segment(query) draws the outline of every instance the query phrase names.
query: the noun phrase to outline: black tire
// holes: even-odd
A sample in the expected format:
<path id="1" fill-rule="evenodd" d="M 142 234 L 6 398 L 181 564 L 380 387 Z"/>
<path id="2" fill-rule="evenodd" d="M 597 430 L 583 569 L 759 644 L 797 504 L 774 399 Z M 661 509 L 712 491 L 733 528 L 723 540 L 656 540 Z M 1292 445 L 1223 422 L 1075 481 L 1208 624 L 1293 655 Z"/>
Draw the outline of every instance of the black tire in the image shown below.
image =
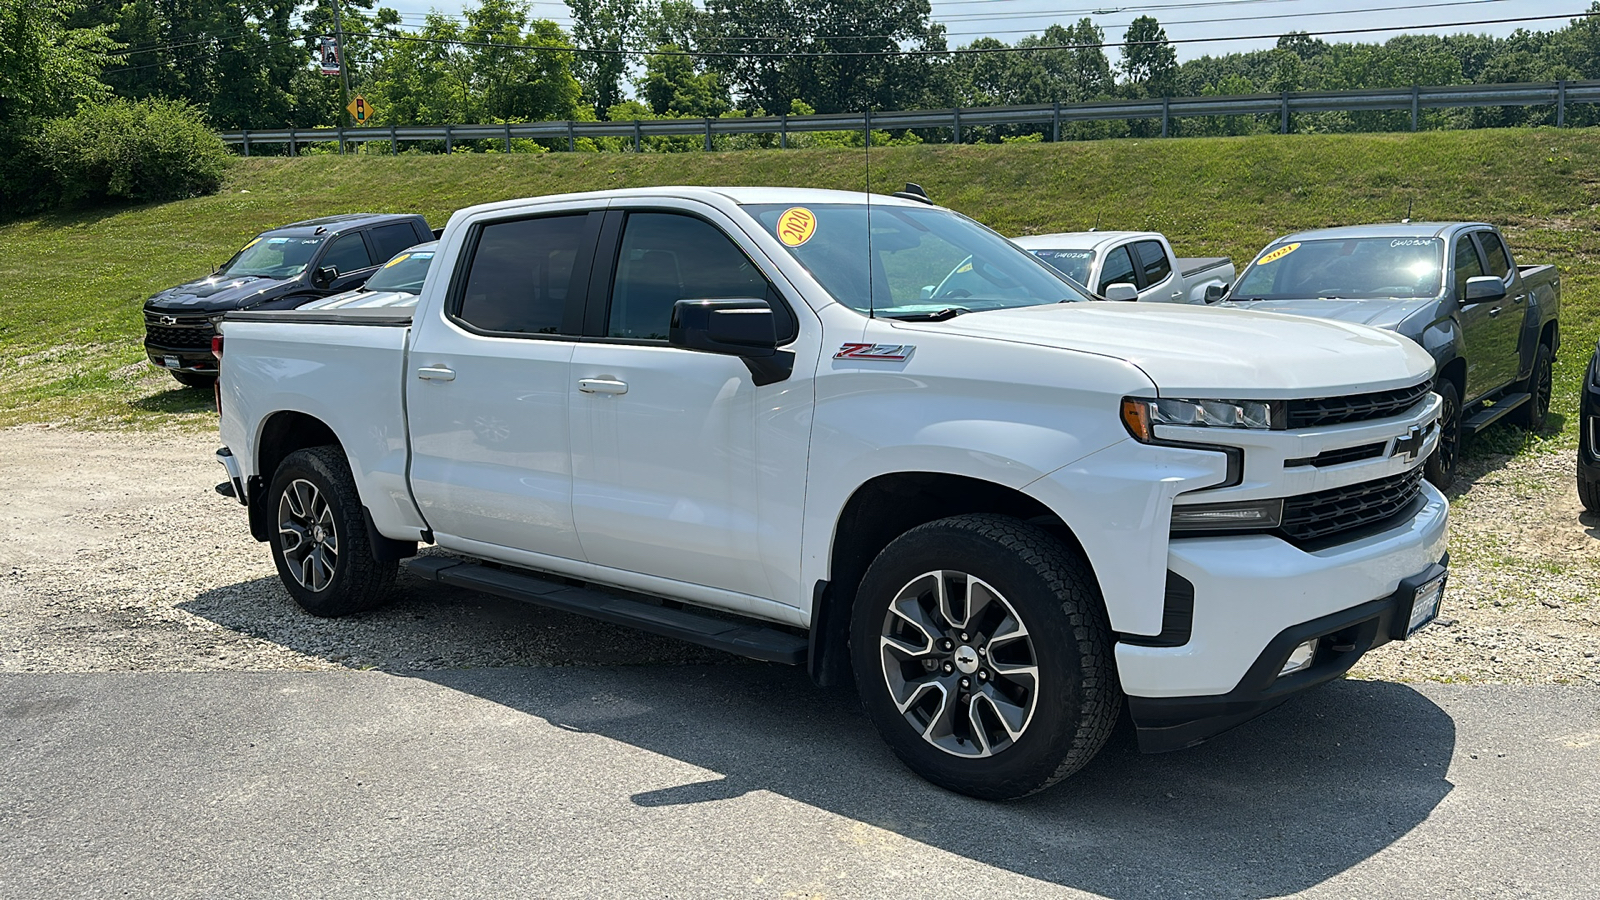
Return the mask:
<path id="1" fill-rule="evenodd" d="M 1587 479 L 1581 470 L 1577 478 L 1577 485 L 1578 495 L 1583 506 L 1589 513 L 1600 513 L 1600 482 Z"/>
<path id="2" fill-rule="evenodd" d="M 1542 429 L 1547 418 L 1553 390 L 1553 356 L 1548 345 L 1541 344 L 1536 352 L 1533 368 L 1527 381 L 1525 390 L 1531 394 L 1531 399 L 1513 413 L 1518 423 L 1529 433 L 1537 433 Z"/>
<path id="3" fill-rule="evenodd" d="M 207 373 L 195 373 L 174 371 L 170 373 L 175 380 L 184 387 L 210 390 L 216 382 L 216 375 Z"/>
<path id="4" fill-rule="evenodd" d="M 1580 406 L 1579 429 L 1579 443 L 1577 453 L 1576 480 L 1579 499 L 1585 509 L 1591 513 L 1600 513 L 1600 481 L 1592 480 L 1588 475 L 1594 469 L 1591 460 L 1595 459 L 1595 451 L 1590 441 L 1590 428 L 1587 420 L 1593 414 L 1586 396 L 1584 401 Z"/>
<path id="5" fill-rule="evenodd" d="M 1425 477 L 1440 490 L 1446 490 L 1452 485 L 1456 477 L 1461 453 L 1461 413 L 1459 393 L 1453 382 L 1447 379 L 1440 379 L 1433 388 L 1443 399 L 1440 421 L 1441 434 L 1437 448 L 1425 465 Z"/>
<path id="6" fill-rule="evenodd" d="M 271 551 L 281 580 L 293 599 L 307 612 L 322 617 L 341 616 L 377 608 L 388 599 L 398 566 L 396 561 L 381 562 L 374 558 L 362 511 L 362 506 L 346 459 L 339 447 L 325 446 L 298 450 L 288 455 L 278 467 L 266 496 Z"/>
<path id="7" fill-rule="evenodd" d="M 1085 561 L 1042 529 L 999 515 L 963 515 L 924 524 L 900 536 L 879 554 L 864 577 L 852 611 L 851 655 L 863 707 L 890 748 L 911 770 L 941 787 L 984 799 L 1009 800 L 1040 791 L 1080 769 L 1098 753 L 1113 730 L 1122 703 L 1098 584 Z M 962 600 L 961 622 L 937 613 L 936 594 L 942 584 L 947 596 L 980 594 L 983 606 Z M 1006 729 L 1000 704 L 1013 711 L 1010 721 L 1023 727 Z M 902 712 L 895 694 L 913 698 Z M 920 640 L 916 653 L 901 649 Z"/>

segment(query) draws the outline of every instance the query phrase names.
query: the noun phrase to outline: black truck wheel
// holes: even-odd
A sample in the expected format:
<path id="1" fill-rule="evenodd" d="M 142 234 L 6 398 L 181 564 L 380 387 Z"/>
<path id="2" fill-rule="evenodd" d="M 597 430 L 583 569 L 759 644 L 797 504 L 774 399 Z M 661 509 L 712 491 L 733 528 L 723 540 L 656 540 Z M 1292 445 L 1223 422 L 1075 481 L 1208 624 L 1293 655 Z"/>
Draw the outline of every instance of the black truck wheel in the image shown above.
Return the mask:
<path id="1" fill-rule="evenodd" d="M 1461 449 L 1461 415 L 1459 394 L 1453 382 L 1447 379 L 1440 379 L 1435 386 L 1435 392 L 1441 396 L 1443 402 L 1439 422 L 1441 432 L 1437 448 L 1425 465 L 1425 477 L 1440 490 L 1446 490 L 1454 483 L 1458 467 Z"/>
<path id="2" fill-rule="evenodd" d="M 1541 344 L 1536 351 L 1533 369 L 1528 380 L 1526 390 L 1532 396 L 1522 407 L 1513 413 L 1523 428 L 1530 433 L 1537 433 L 1544 425 L 1547 417 L 1553 390 L 1553 357 L 1549 346 Z"/>
<path id="3" fill-rule="evenodd" d="M 1101 749 L 1112 731 L 1122 704 L 1098 584 L 1086 563 L 1045 531 L 1014 519 L 995 515 L 962 515 L 922 525 L 897 538 L 877 556 L 863 579 L 852 613 L 851 655 L 862 703 L 884 740 L 905 765 L 929 781 L 954 791 L 986 799 L 1012 799 L 1042 790 L 1080 769 Z"/>
<path id="4" fill-rule="evenodd" d="M 327 617 L 340 616 L 376 608 L 386 601 L 398 567 L 396 561 L 381 562 L 374 558 L 354 481 L 344 455 L 338 447 L 326 446 L 298 450 L 288 455 L 278 467 L 265 499 L 271 523 L 270 546 L 281 581 L 295 601 L 310 614 Z"/>

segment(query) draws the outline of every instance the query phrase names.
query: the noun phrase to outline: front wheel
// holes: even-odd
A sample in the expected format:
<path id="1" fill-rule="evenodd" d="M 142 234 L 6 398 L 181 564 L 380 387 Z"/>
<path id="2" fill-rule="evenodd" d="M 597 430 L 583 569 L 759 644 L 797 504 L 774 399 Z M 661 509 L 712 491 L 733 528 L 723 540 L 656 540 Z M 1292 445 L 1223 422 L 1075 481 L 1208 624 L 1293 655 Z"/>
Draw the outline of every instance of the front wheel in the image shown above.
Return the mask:
<path id="1" fill-rule="evenodd" d="M 273 524 L 269 543 L 281 581 L 295 601 L 310 614 L 327 617 L 340 616 L 376 608 L 386 600 L 398 567 L 397 562 L 379 562 L 373 555 L 358 493 L 344 455 L 336 446 L 306 448 L 291 453 L 280 463 L 265 499 Z"/>
<path id="2" fill-rule="evenodd" d="M 1012 799 L 1040 791 L 1080 769 L 1101 749 L 1113 729 L 1121 703 L 1097 581 L 1084 561 L 1041 528 L 997 515 L 963 515 L 924 524 L 899 537 L 880 553 L 864 576 L 852 613 L 851 656 L 863 705 L 886 743 L 907 766 L 927 780 L 954 791 L 986 799 Z"/>
<path id="3" fill-rule="evenodd" d="M 1434 390 L 1443 398 L 1439 424 L 1441 432 L 1435 453 L 1425 463 L 1425 477 L 1440 490 L 1446 490 L 1452 485 L 1456 477 L 1461 449 L 1461 418 L 1459 394 L 1453 382 L 1447 379 L 1440 379 Z"/>
<path id="4" fill-rule="evenodd" d="M 216 383 L 217 377 L 215 373 L 173 371 L 169 374 L 181 385 L 188 388 L 209 389 Z"/>

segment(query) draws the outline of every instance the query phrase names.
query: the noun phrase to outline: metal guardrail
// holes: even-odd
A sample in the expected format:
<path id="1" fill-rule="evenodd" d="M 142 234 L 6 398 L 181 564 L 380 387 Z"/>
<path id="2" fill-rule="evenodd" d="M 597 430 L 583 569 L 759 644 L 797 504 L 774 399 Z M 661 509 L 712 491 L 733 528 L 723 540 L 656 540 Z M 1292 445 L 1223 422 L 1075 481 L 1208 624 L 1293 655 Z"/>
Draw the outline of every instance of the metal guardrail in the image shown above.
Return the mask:
<path id="1" fill-rule="evenodd" d="M 781 147 L 787 147 L 790 133 L 884 129 L 951 129 L 954 142 L 960 143 L 963 127 L 1002 125 L 1050 125 L 1052 140 L 1059 140 L 1063 123 L 1160 119 L 1165 138 L 1174 118 L 1246 115 L 1279 115 L 1281 133 L 1287 133 L 1294 113 L 1369 111 L 1410 111 L 1411 129 L 1416 130 L 1423 109 L 1553 105 L 1558 128 L 1565 125 L 1567 104 L 1600 102 L 1600 81 L 1560 81 L 1554 82 L 1435 86 L 1329 92 L 1302 92 L 1018 106 L 737 118 L 667 119 L 598 122 L 554 121 L 484 125 L 395 126 L 227 131 L 219 135 L 226 144 L 241 146 L 247 157 L 255 144 L 288 144 L 292 156 L 302 144 L 329 141 L 344 143 L 389 142 L 396 152 L 401 141 L 442 141 L 447 153 L 461 140 L 503 140 L 509 151 L 515 138 L 564 142 L 573 151 L 579 137 L 631 138 L 636 152 L 645 137 L 702 136 L 704 149 L 712 150 L 715 135 L 777 134 Z"/>

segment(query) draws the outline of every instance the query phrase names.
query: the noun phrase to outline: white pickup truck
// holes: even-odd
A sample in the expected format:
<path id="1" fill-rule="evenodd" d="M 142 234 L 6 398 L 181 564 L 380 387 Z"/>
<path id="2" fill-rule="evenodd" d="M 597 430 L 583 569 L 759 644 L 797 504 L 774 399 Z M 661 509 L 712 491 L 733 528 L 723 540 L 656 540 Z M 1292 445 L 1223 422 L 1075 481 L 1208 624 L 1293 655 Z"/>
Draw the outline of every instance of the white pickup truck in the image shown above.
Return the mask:
<path id="1" fill-rule="evenodd" d="M 1177 258 L 1167 238 L 1158 232 L 1094 231 L 1037 235 L 1014 238 L 1013 242 L 1033 253 L 1092 292 L 1111 300 L 1204 304 L 1217 302 L 1235 277 L 1235 268 L 1229 258 Z"/>
<path id="2" fill-rule="evenodd" d="M 1102 747 L 1126 699 L 1145 751 L 1188 747 L 1346 670 L 1374 645 L 1405 638 L 1436 615 L 1446 572 L 1447 502 L 1420 474 L 1438 433 L 1431 357 L 1404 337 L 1354 324 L 1229 310 L 1092 302 L 1040 261 L 966 216 L 911 200 L 818 190 L 681 187 L 553 196 L 469 207 L 450 219 L 415 307 L 229 313 L 219 340 L 221 460 L 257 539 L 268 542 L 288 593 L 314 615 L 346 614 L 381 604 L 401 561 L 429 541 L 442 550 L 409 560 L 413 576 L 515 597 L 768 660 L 807 666 L 821 685 L 853 682 L 889 747 L 916 772 L 945 787 L 990 799 L 1028 795 L 1076 771 Z M 922 288 L 964 264 L 978 275 L 966 297 L 929 304 Z"/>

